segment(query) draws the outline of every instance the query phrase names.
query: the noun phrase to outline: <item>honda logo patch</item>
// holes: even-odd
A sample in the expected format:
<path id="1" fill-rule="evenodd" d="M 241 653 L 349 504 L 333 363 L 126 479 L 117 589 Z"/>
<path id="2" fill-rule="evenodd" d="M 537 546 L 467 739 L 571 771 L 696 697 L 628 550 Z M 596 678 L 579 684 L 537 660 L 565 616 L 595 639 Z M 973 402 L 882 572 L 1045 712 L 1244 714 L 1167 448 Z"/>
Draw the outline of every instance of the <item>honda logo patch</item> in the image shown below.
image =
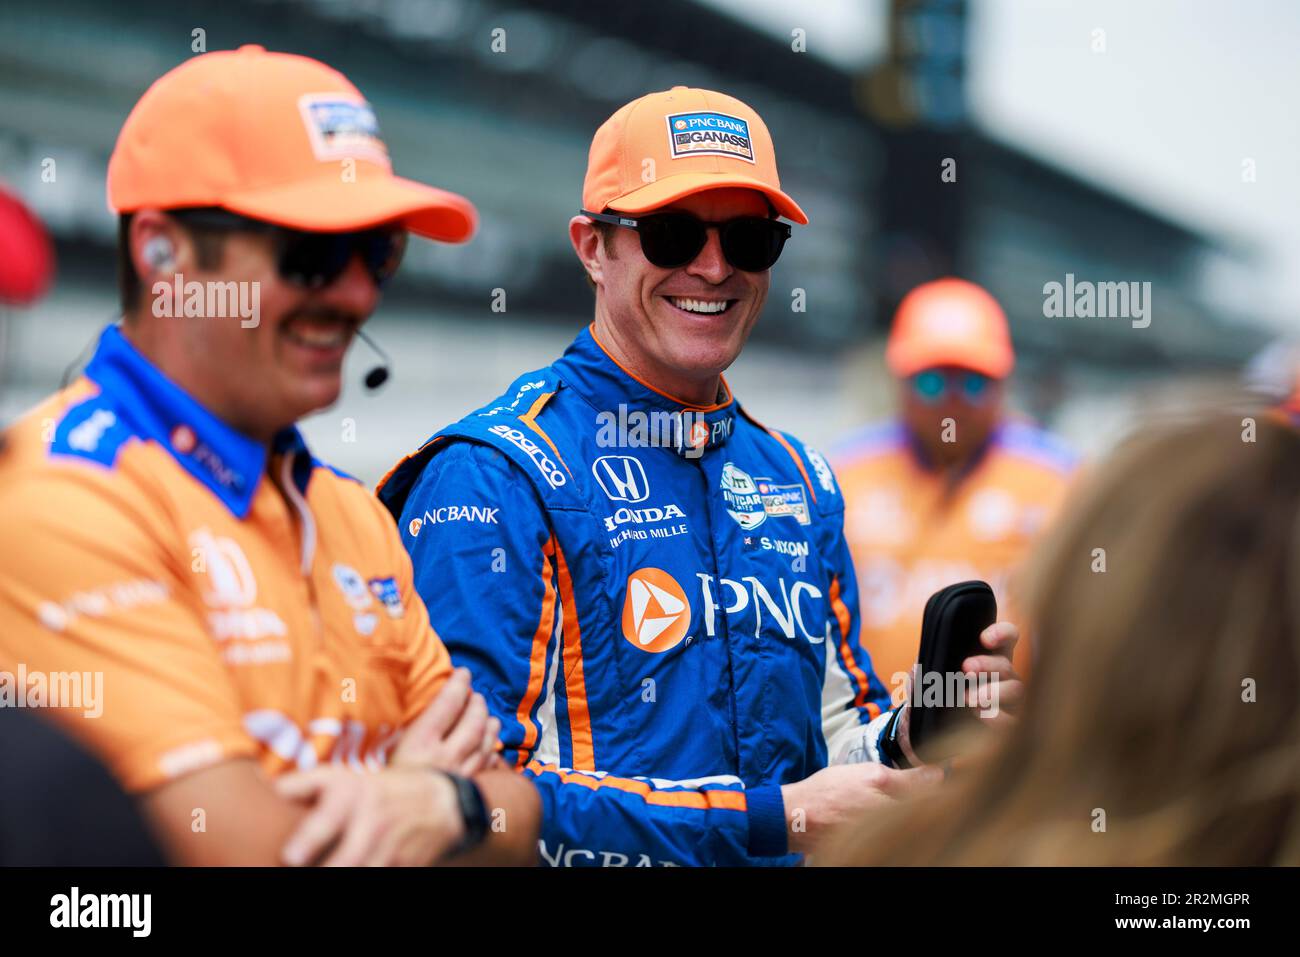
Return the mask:
<path id="1" fill-rule="evenodd" d="M 602 489 L 610 500 L 637 503 L 645 501 L 649 496 L 648 482 L 644 468 L 639 459 L 631 456 L 601 456 L 592 464 L 592 472 Z"/>

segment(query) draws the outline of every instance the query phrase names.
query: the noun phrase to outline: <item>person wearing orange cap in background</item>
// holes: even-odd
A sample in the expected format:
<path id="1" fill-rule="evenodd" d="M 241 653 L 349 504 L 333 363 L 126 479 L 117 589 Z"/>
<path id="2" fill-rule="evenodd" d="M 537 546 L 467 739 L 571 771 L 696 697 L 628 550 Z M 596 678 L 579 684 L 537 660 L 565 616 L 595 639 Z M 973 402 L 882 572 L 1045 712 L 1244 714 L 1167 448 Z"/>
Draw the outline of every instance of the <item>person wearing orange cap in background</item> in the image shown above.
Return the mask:
<path id="1" fill-rule="evenodd" d="M 945 278 L 915 287 L 898 306 L 886 348 L 886 365 L 898 382 L 899 419 L 849 436 L 831 452 L 846 500 L 846 532 L 858 574 L 863 618 L 862 639 L 881 675 L 897 692 L 917 658 L 923 609 L 930 595 L 948 584 L 971 579 L 988 580 L 998 596 L 1000 615 L 1015 618 L 1007 591 L 1008 575 L 1061 503 L 1076 465 L 1075 456 L 1053 435 L 1005 413 L 1005 388 L 1015 360 L 1006 318 L 998 302 L 981 287 L 961 279 Z M 1027 674 L 1031 641 L 1021 641 L 1013 660 L 1018 674 Z"/>
<path id="2" fill-rule="evenodd" d="M 391 471 L 377 491 L 398 522 L 435 624 L 457 662 L 468 665 L 502 723 L 504 757 L 537 783 L 544 804 L 540 858 L 551 865 L 726 864 L 793 863 L 834 825 L 933 776 L 933 769 L 898 770 L 907 753 L 907 709 L 894 709 L 859 644 L 856 584 L 842 531 L 843 503 L 826 460 L 792 436 L 759 425 L 736 401 L 721 375 L 738 356 L 765 303 L 772 267 L 792 230 L 778 215 L 803 225 L 808 217 L 780 187 L 771 135 L 754 109 L 725 93 L 678 87 L 641 97 L 615 112 L 594 134 L 580 210 L 569 225 L 571 243 L 595 291 L 595 319 L 552 366 L 521 376 L 501 397 L 440 432 Z M 1008 659 L 1017 631 L 1006 622 L 985 632 L 986 667 L 1018 687 Z"/>
<path id="3" fill-rule="evenodd" d="M 128 116 L 108 165 L 108 205 L 118 213 L 123 323 L 107 327 L 83 376 L 12 425 L 0 492 L 7 542 L 0 554 L 0 671 L 30 677 L 15 687 L 104 760 L 139 801 L 170 859 L 183 863 L 432 863 L 463 851 L 471 861 L 531 860 L 539 804 L 533 787 L 495 759 L 496 726 L 430 626 L 392 522 L 363 486 L 311 457 L 293 423 L 338 398 L 345 353 L 400 261 L 408 232 L 452 243 L 470 238 L 476 213 L 464 198 L 394 176 L 371 109 L 346 77 L 313 59 L 246 47 L 197 56 L 155 81 Z M 487 833 L 487 807 L 508 808 L 511 833 Z M 57 702 L 37 690 L 45 689 L 70 688 Z"/>

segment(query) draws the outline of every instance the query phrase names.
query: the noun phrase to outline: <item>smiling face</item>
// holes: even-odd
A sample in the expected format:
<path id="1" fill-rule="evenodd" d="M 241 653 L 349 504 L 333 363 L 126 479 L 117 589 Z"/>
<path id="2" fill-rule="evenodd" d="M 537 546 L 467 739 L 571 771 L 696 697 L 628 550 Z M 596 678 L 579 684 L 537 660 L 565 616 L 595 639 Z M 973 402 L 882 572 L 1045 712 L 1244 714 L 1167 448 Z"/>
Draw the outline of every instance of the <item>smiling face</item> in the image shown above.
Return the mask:
<path id="1" fill-rule="evenodd" d="M 251 436 L 265 440 L 305 415 L 333 404 L 339 398 L 344 357 L 354 335 L 378 305 L 380 291 L 357 255 L 337 279 L 320 290 L 305 289 L 279 276 L 273 237 L 258 232 L 231 232 L 223 235 L 215 261 L 204 261 L 192 237 L 172 221 L 154 214 L 142 214 L 132 225 L 132 247 L 144 286 L 142 306 L 127 325 L 126 334 L 162 371 L 228 424 Z M 245 303 L 258 305 L 257 325 L 238 316 L 171 318 L 154 314 L 154 282 L 173 283 L 173 274 L 179 274 L 185 283 L 235 283 Z M 161 271 L 137 255 L 150 235 L 165 235 L 174 251 L 173 265 Z"/>
<path id="2" fill-rule="evenodd" d="M 754 326 L 768 295 L 770 271 L 747 273 L 730 265 L 722 253 L 717 229 L 709 229 L 707 243 L 693 261 L 674 270 L 654 266 L 644 257 L 636 231 L 615 226 L 606 245 L 586 217 L 577 217 L 570 223 L 571 238 L 578 254 L 597 287 L 596 336 L 622 365 L 662 391 L 692 404 L 708 405 L 716 401 L 719 375 L 735 361 Z M 751 189 L 723 188 L 694 194 L 654 211 L 684 211 L 706 221 L 719 222 L 742 216 L 769 216 L 768 202 L 760 192 Z"/>

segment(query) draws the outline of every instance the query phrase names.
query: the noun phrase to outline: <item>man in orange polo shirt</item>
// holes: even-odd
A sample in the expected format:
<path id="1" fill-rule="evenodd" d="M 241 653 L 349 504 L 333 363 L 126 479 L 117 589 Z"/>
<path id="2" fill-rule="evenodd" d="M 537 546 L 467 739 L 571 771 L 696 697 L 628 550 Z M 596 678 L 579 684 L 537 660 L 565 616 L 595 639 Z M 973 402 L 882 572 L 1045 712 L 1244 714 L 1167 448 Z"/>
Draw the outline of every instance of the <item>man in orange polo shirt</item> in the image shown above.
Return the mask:
<path id="1" fill-rule="evenodd" d="M 41 708 L 102 757 L 141 805 L 172 859 L 187 863 L 432 863 L 475 846 L 478 860 L 510 862 L 533 859 L 539 804 L 532 785 L 495 761 L 496 726 L 432 629 L 390 518 L 362 485 L 313 459 L 293 423 L 338 399 L 344 355 L 400 260 L 408 232 L 448 242 L 466 241 L 475 227 L 475 210 L 464 198 L 394 176 L 370 106 L 345 77 L 315 60 L 247 47 L 195 57 L 155 82 L 127 118 L 108 166 L 108 203 L 119 214 L 123 323 L 106 329 L 82 378 L 42 403 L 8 430 L 0 486 L 7 541 L 0 559 L 0 696 L 7 705 Z M 489 807 L 506 811 L 511 831 L 487 833 Z"/>
<path id="2" fill-rule="evenodd" d="M 894 421 L 869 427 L 843 441 L 831 456 L 847 502 L 845 527 L 860 585 L 863 641 L 882 679 L 897 693 L 918 655 L 922 614 L 928 596 L 948 584 L 976 578 L 990 582 L 998 596 L 1001 617 L 1018 620 L 1009 602 L 1008 576 L 1063 499 L 1076 464 L 1074 456 L 1055 436 L 1005 413 L 1005 386 L 1015 361 L 1005 315 L 996 300 L 978 285 L 950 277 L 917 287 L 900 303 L 887 345 L 886 363 L 898 382 L 900 416 Z M 1021 641 L 1012 664 L 1020 674 L 1026 674 L 1032 641 Z"/>

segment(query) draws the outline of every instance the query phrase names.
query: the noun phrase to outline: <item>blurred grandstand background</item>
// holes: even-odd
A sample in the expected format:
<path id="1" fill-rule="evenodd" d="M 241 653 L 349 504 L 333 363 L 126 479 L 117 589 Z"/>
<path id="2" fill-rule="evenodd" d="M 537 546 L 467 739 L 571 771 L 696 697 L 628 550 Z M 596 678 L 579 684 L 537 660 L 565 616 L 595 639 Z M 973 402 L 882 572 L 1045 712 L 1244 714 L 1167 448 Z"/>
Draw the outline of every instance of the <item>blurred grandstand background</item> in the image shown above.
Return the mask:
<path id="1" fill-rule="evenodd" d="M 889 410 L 890 388 L 881 360 L 881 338 L 894 303 L 914 284 L 951 272 L 982 283 L 1006 305 L 1021 359 L 1015 402 L 1088 453 L 1103 449 L 1136 413 L 1188 381 L 1231 378 L 1296 315 L 1295 259 L 1269 210 L 1297 209 L 1295 112 L 1284 103 L 1300 86 L 1294 51 L 1300 17 L 1291 3 L 1152 3 L 1141 15 L 1120 0 L 1091 4 L 907 0 L 579 2 L 575 0 L 178 0 L 156 3 L 47 0 L 0 6 L 0 176 L 47 221 L 58 245 L 59 275 L 53 294 L 12 325 L 1 417 L 4 421 L 51 390 L 115 312 L 114 221 L 103 203 L 105 162 L 127 111 L 151 81 L 190 55 L 198 30 L 208 51 L 251 43 L 315 56 L 343 70 L 372 100 L 399 172 L 466 194 L 480 207 L 482 232 L 465 248 L 418 243 L 370 328 L 394 359 L 393 378 L 378 395 L 366 395 L 359 380 L 373 359 L 358 346 L 343 401 L 306 425 L 317 454 L 370 482 L 437 427 L 497 394 L 517 373 L 546 364 L 589 318 L 592 300 L 567 243 L 566 221 L 577 210 L 587 145 L 596 126 L 622 103 L 647 91 L 683 84 L 722 89 L 752 103 L 774 132 L 785 187 L 811 215 L 774 271 L 771 298 L 754 342 L 728 378 L 750 410 L 821 445 Z M 1152 325 L 1139 330 L 1123 319 L 1045 319 L 1043 285 L 1078 280 L 1152 283 Z M 1217 95 L 1164 113 L 1205 71 L 1204 60 L 1176 55 L 1182 31 L 1220 37 Z M 1073 95 L 1155 134 L 1144 139 L 1083 116 L 1074 135 L 1033 118 L 1070 111 Z M 1255 116 L 1290 132 L 1216 141 L 1216 124 Z M 1218 166 L 1189 161 L 1181 176 L 1166 175 L 1184 143 L 1203 144 Z M 945 158 L 956 159 L 957 182 L 940 181 Z M 505 312 L 491 309 L 496 288 L 506 290 Z M 505 52 L 493 52 L 493 30 L 504 29 Z"/>

